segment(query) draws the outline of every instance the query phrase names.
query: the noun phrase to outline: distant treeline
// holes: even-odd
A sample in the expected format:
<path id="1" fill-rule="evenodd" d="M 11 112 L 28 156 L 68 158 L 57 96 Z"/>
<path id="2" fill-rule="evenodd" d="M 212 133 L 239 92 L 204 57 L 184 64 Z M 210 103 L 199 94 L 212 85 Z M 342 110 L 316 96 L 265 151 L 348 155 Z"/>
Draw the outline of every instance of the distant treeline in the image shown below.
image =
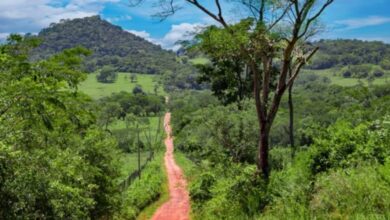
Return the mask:
<path id="1" fill-rule="evenodd" d="M 313 43 L 313 46 L 318 46 L 320 49 L 319 53 L 316 55 L 311 64 L 307 68 L 314 69 L 326 69 L 338 66 L 354 65 L 367 64 L 372 64 L 379 65 L 386 70 L 390 70 L 390 45 L 382 42 L 376 41 L 371 42 L 358 40 L 343 40 L 322 40 Z"/>

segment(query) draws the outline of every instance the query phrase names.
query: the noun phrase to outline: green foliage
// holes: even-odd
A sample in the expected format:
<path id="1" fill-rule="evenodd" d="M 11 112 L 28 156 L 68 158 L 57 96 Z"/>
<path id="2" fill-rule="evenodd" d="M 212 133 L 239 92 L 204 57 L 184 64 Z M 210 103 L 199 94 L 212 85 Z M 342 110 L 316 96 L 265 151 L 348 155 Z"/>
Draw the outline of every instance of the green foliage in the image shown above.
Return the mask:
<path id="1" fill-rule="evenodd" d="M 366 78 L 371 74 L 372 70 L 372 66 L 370 65 L 355 65 L 351 66 L 347 66 L 349 67 L 342 73 L 343 77 L 349 78 L 350 77 L 362 79 L 362 78 Z"/>
<path id="2" fill-rule="evenodd" d="M 176 61 L 174 52 L 162 50 L 160 46 L 155 45 L 149 42 L 103 20 L 98 16 L 94 16 L 85 18 L 70 20 L 63 20 L 44 29 L 38 35 L 42 40 L 42 45 L 38 48 L 34 50 L 34 57 L 39 58 L 46 57 L 60 51 L 80 45 L 93 51 L 93 55 L 87 58 L 84 65 L 87 72 L 93 72 L 105 66 L 110 65 L 115 66 L 118 72 L 129 72 L 153 74 L 163 73 L 168 70 L 172 71 L 181 65 Z"/>
<path id="3" fill-rule="evenodd" d="M 236 162 L 255 162 L 254 153 L 256 151 L 257 133 L 257 125 L 253 123 L 254 118 L 255 116 L 248 111 L 238 111 L 235 106 L 221 107 L 212 107 L 203 109 L 193 113 L 190 116 L 192 122 L 183 127 L 183 131 L 177 136 L 179 140 L 175 143 L 178 148 L 194 157 L 197 160 L 208 160 L 212 163 L 219 163 L 227 157 Z"/>
<path id="4" fill-rule="evenodd" d="M 117 170 L 118 166 L 115 159 L 117 154 L 115 140 L 97 128 L 95 118 L 88 98 L 77 92 L 77 85 L 85 78 L 85 74 L 79 71 L 83 56 L 88 55 L 89 51 L 82 48 L 77 48 L 66 50 L 47 59 L 38 61 L 31 61 L 27 55 L 36 42 L 34 38 L 24 38 L 14 35 L 9 38 L 7 44 L 0 46 L 0 77 L 2 77 L 0 95 L 0 168 L 0 219 L 93 219 L 111 216 L 119 203 L 118 192 L 115 180 L 119 175 Z"/>
<path id="5" fill-rule="evenodd" d="M 136 74 L 137 76 L 137 84 L 131 83 L 132 82 L 128 79 L 131 73 L 118 73 L 118 77 L 116 81 L 112 83 L 99 83 L 96 79 L 96 73 L 91 73 L 87 75 L 87 79 L 80 84 L 79 90 L 93 98 L 98 99 L 110 96 L 114 93 L 126 92 L 131 93 L 136 85 L 138 84 L 141 85 L 144 91 L 149 94 L 152 93 L 156 95 L 161 95 L 161 96 L 165 95 L 165 91 L 160 87 L 159 76 L 155 75 L 140 74 Z M 158 87 L 156 91 L 156 86 Z"/>
<path id="6" fill-rule="evenodd" d="M 384 70 L 388 65 L 388 58 L 390 54 L 390 46 L 382 42 L 370 42 L 358 40 L 322 40 L 313 43 L 313 46 L 318 46 L 320 49 L 318 54 L 314 58 L 312 64 L 309 65 L 309 68 L 314 69 L 326 69 L 338 66 L 356 65 L 365 64 L 381 64 Z"/>
<path id="7" fill-rule="evenodd" d="M 340 219 L 350 218 L 353 219 L 387 219 L 390 215 L 390 183 L 384 179 L 381 174 L 377 169 L 389 169 L 390 167 L 388 162 L 385 166 L 376 167 L 374 166 L 363 167 L 355 169 L 338 170 L 325 175 L 321 175 L 316 181 L 314 189 L 315 193 L 310 203 L 310 209 L 314 216 L 318 216 L 319 218 Z"/>
<path id="8" fill-rule="evenodd" d="M 288 163 L 283 169 L 272 172 L 267 190 L 269 202 L 259 217 L 259 219 L 308 219 L 309 214 L 307 206 L 310 200 L 310 194 L 312 190 L 312 177 L 309 166 L 310 162 L 310 158 L 308 152 L 299 152 L 291 163 Z M 282 157 L 282 155 L 276 156 L 279 153 L 285 153 L 285 151 L 274 151 L 271 155 L 274 157 Z"/>
<path id="9" fill-rule="evenodd" d="M 257 142 L 254 109 L 250 107 L 250 103 L 245 103 L 242 110 L 238 112 L 234 105 L 223 106 L 207 98 L 206 93 L 175 94 L 171 99 L 170 103 L 175 131 L 175 144 L 197 165 L 185 174 L 190 178 L 190 192 L 194 219 L 363 219 L 387 219 L 389 215 L 389 183 L 390 131 L 388 114 L 389 110 L 389 87 L 385 85 L 366 87 L 362 85 L 351 87 L 330 86 L 328 81 L 323 77 L 308 75 L 297 81 L 294 97 L 296 115 L 299 119 L 296 124 L 296 133 L 300 144 L 294 158 L 289 147 L 285 128 L 288 122 L 286 99 L 282 100 L 281 109 L 272 129 L 271 138 L 272 146 L 269 158 L 272 170 L 269 182 L 265 184 L 255 179 L 254 168 L 255 158 L 238 156 L 255 150 Z"/>
<path id="10" fill-rule="evenodd" d="M 163 169 L 163 154 L 158 154 L 155 159 L 148 164 L 142 173 L 142 178 L 137 180 L 133 183 L 130 186 L 122 195 L 124 201 L 121 207 L 121 209 L 115 217 L 118 219 L 136 219 L 141 210 L 157 199 L 160 195 L 163 189 L 163 184 L 166 180 L 166 178 Z"/>
<path id="11" fill-rule="evenodd" d="M 191 195 L 193 214 L 196 219 L 250 219 L 263 207 L 267 200 L 265 192 L 265 188 L 266 184 L 259 178 L 255 174 L 255 166 L 240 166 L 233 164 L 229 164 L 222 167 L 218 167 L 211 169 L 205 165 L 201 167 L 201 170 L 197 169 L 198 174 L 196 179 L 191 183 L 190 190 L 190 197 Z"/>
<path id="12" fill-rule="evenodd" d="M 142 94 L 144 94 L 144 92 L 141 85 L 136 85 L 133 90 L 133 92 L 132 90 L 133 95 Z"/>
<path id="13" fill-rule="evenodd" d="M 199 89 L 204 88 L 196 82 L 197 71 L 189 64 L 184 64 L 177 62 L 175 54 L 171 51 L 164 50 L 160 47 L 149 42 L 103 20 L 98 16 L 94 16 L 79 19 L 67 20 L 63 20 L 56 24 L 51 24 L 50 27 L 44 29 L 37 35 L 42 41 L 42 45 L 33 51 L 33 55 L 34 59 L 42 59 L 66 49 L 78 46 L 80 45 L 93 51 L 92 56 L 88 56 L 83 64 L 85 71 L 92 73 L 106 66 L 113 66 L 117 72 L 125 72 L 140 73 L 158 75 L 163 75 L 162 81 L 166 90 L 171 91 L 178 89 Z M 114 81 L 114 78 L 110 78 L 109 81 Z M 106 81 L 105 76 L 101 80 Z M 131 81 L 134 82 L 133 76 Z"/>
<path id="14" fill-rule="evenodd" d="M 214 106 L 218 104 L 218 100 L 212 96 L 210 92 L 206 91 L 202 91 L 198 92 L 194 91 L 187 91 L 183 92 L 176 92 L 171 95 L 170 100 L 168 104 L 168 108 L 172 111 L 174 116 L 172 119 L 173 128 L 175 133 L 182 130 L 182 128 L 188 124 L 192 120 L 189 114 L 199 109 L 199 108 L 203 108 L 209 106 Z"/>
<path id="15" fill-rule="evenodd" d="M 118 75 L 114 67 L 108 66 L 106 66 L 101 69 L 99 74 L 96 77 L 96 78 L 98 82 L 107 83 L 112 83 L 116 81 Z"/>
<path id="16" fill-rule="evenodd" d="M 115 93 L 108 97 L 103 98 L 98 101 L 98 105 L 107 105 L 101 112 L 103 119 L 107 115 L 111 115 L 116 118 L 124 120 L 127 114 L 133 114 L 139 116 L 152 116 L 156 115 L 162 111 L 163 111 L 165 106 L 164 103 L 165 102 L 164 97 L 151 94 L 140 93 L 134 94 L 129 93 L 125 92 L 121 92 L 119 93 Z M 112 104 L 116 106 L 109 106 L 109 103 L 114 103 Z M 110 112 L 103 111 L 107 108 Z"/>
<path id="17" fill-rule="evenodd" d="M 373 162 L 383 163 L 390 154 L 388 147 L 390 145 L 389 130 L 380 126 L 376 127 L 376 125 L 370 128 L 365 124 L 361 124 L 357 126 L 353 127 L 349 124 L 345 122 L 338 122 L 328 128 L 326 132 L 321 136 L 315 139 L 315 142 L 313 146 L 313 164 L 311 165 L 313 173 L 323 172 L 330 168 L 341 167 L 339 168 L 354 167 L 366 163 L 375 163 Z"/>
<path id="18" fill-rule="evenodd" d="M 380 65 L 383 69 L 388 70 L 390 70 L 390 58 L 388 57 L 384 59 L 380 62 Z"/>

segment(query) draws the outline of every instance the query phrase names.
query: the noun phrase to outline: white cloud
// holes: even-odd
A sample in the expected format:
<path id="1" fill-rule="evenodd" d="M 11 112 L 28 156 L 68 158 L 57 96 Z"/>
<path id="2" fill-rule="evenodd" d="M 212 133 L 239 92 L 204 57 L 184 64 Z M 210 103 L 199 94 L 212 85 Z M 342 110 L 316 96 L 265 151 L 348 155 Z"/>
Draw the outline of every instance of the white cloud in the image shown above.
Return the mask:
<path id="1" fill-rule="evenodd" d="M 350 29 L 356 29 L 364 27 L 374 26 L 390 23 L 390 17 L 370 16 L 372 17 L 363 18 L 349 19 L 337 21 L 335 23 L 342 26 L 343 28 Z"/>
<path id="2" fill-rule="evenodd" d="M 148 32 L 144 31 L 130 30 L 125 30 L 135 35 L 146 39 L 150 39 L 150 34 Z"/>
<path id="3" fill-rule="evenodd" d="M 150 33 L 149 33 L 145 31 L 130 30 L 126 30 L 126 31 L 131 33 L 142 38 L 143 38 L 148 41 L 155 44 L 160 45 L 161 45 L 161 44 L 158 39 L 155 39 L 151 37 Z"/>
<path id="4" fill-rule="evenodd" d="M 165 48 L 175 50 L 179 49 L 180 46 L 174 44 L 180 40 L 188 40 L 192 39 L 195 34 L 199 32 L 204 25 L 197 23 L 192 24 L 188 23 L 183 23 L 176 25 L 172 25 L 171 29 L 160 41 L 161 45 Z"/>
<path id="5" fill-rule="evenodd" d="M 111 17 L 104 18 L 108 21 L 112 23 L 114 22 L 123 21 L 128 21 L 132 20 L 132 16 L 128 15 L 123 15 L 125 16 Z"/>
<path id="6" fill-rule="evenodd" d="M 147 31 L 127 30 L 127 31 L 145 39 L 152 43 L 160 45 L 164 48 L 166 49 L 177 50 L 180 48 L 180 45 L 176 45 L 177 42 L 181 40 L 188 40 L 192 39 L 194 35 L 200 31 L 204 25 L 197 23 L 192 24 L 190 23 L 183 23 L 176 25 L 172 25 L 170 30 L 164 37 L 160 38 L 152 38 L 150 34 L 151 33 L 145 32 Z"/>
<path id="7" fill-rule="evenodd" d="M 121 0 L 70 0 L 67 4 L 60 0 L 0 0 L 0 33 L 5 33 L 36 32 L 54 22 L 57 22 L 62 19 L 72 19 L 95 15 L 99 13 L 103 8 L 105 3 L 112 2 L 118 2 Z"/>
<path id="8" fill-rule="evenodd" d="M 9 33 L 0 33 L 0 43 L 5 41 L 8 36 L 9 36 Z"/>

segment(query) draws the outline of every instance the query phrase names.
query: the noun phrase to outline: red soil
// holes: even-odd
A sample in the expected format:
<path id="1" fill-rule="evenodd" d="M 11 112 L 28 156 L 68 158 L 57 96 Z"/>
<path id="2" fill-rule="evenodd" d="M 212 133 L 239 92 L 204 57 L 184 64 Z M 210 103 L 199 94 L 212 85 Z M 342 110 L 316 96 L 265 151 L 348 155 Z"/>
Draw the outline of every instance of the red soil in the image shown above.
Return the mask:
<path id="1" fill-rule="evenodd" d="M 170 124 L 171 113 L 166 113 L 164 123 L 165 130 L 167 134 L 167 138 L 165 139 L 166 151 L 164 159 L 165 159 L 165 165 L 167 172 L 168 178 L 170 199 L 159 208 L 153 216 L 151 220 L 188 220 L 189 218 L 190 207 L 189 194 L 187 190 L 187 183 L 184 177 L 181 169 L 175 162 L 173 154 L 174 148 L 173 143 L 173 139 L 171 134 L 172 130 Z"/>

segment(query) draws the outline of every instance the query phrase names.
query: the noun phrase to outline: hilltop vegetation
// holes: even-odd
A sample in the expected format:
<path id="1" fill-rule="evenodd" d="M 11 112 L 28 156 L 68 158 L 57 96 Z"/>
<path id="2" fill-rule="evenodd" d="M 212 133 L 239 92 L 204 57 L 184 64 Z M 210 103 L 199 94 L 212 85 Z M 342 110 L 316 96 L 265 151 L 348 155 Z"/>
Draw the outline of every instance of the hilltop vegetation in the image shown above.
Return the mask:
<path id="1" fill-rule="evenodd" d="M 104 66 L 109 65 L 115 66 L 118 71 L 123 72 L 129 72 L 153 74 L 162 73 L 169 70 L 173 71 L 180 66 L 176 61 L 174 53 L 164 50 L 160 47 L 149 42 L 124 30 L 120 27 L 113 25 L 97 16 L 93 16 L 80 19 L 68 20 L 63 20 L 59 23 L 53 24 L 49 27 L 42 30 L 37 36 L 42 39 L 42 44 L 34 51 L 35 57 L 45 57 L 69 48 L 77 46 L 82 46 L 90 50 L 94 53 L 86 59 L 85 67 L 88 72 L 92 72 Z"/>

